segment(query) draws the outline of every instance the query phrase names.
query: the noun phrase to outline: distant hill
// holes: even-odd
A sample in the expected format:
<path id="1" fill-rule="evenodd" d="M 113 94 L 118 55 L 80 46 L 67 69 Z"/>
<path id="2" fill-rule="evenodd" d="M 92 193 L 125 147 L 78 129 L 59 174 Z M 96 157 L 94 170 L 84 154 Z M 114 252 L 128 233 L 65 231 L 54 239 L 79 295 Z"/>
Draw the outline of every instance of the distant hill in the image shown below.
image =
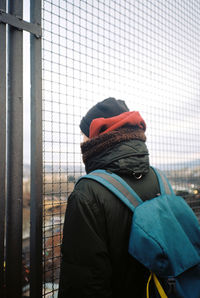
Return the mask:
<path id="1" fill-rule="evenodd" d="M 58 173 L 60 172 L 65 173 L 69 173 L 70 175 L 74 174 L 78 174 L 82 173 L 83 174 L 85 173 L 85 169 L 84 165 L 80 164 L 70 164 L 66 165 L 52 164 L 45 164 L 43 170 L 46 173 Z M 23 168 L 23 172 L 24 178 L 26 178 L 30 177 L 30 165 L 28 164 L 24 164 Z"/>
<path id="2" fill-rule="evenodd" d="M 84 173 L 85 171 L 85 167 L 83 165 L 79 164 L 68 164 L 64 165 L 54 164 L 45 164 L 44 171 L 49 173 L 54 172 L 61 172 L 59 171 L 72 174 L 70 173 Z"/>
<path id="3" fill-rule="evenodd" d="M 30 177 L 30 165 L 28 164 L 24 164 L 23 167 L 23 175 L 25 178 Z"/>
<path id="4" fill-rule="evenodd" d="M 200 166 L 200 159 L 196 159 L 196 160 L 184 162 L 175 163 L 159 164 L 155 166 L 161 170 L 166 171 L 172 170 L 174 171 L 186 169 L 190 169 Z"/>
<path id="5" fill-rule="evenodd" d="M 184 169 L 187 170 L 187 173 L 192 171 L 197 172 L 195 171 L 199 171 L 200 165 L 200 158 L 196 160 L 190 161 L 177 163 L 159 164 L 155 165 L 155 167 L 156 167 L 163 171 L 167 173 L 167 172 L 180 171 Z M 85 168 L 83 164 L 68 164 L 64 165 L 54 164 L 45 164 L 44 167 L 43 171 L 47 173 L 57 173 L 61 172 L 65 173 L 69 173 L 70 175 L 75 174 L 84 174 L 85 172 Z M 25 163 L 24 168 L 24 177 L 30 177 L 30 165 Z"/>

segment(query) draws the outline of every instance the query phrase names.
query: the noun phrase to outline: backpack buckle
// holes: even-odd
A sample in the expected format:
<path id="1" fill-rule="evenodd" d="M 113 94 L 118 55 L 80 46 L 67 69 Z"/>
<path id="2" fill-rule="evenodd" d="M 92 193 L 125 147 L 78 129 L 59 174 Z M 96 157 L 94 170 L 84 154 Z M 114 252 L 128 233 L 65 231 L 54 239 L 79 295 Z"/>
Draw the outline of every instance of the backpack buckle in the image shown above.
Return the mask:
<path id="1" fill-rule="evenodd" d="M 172 278 L 168 278 L 167 283 L 169 287 L 168 290 L 168 294 L 175 294 L 176 292 L 176 282 L 175 278 L 171 277 Z"/>

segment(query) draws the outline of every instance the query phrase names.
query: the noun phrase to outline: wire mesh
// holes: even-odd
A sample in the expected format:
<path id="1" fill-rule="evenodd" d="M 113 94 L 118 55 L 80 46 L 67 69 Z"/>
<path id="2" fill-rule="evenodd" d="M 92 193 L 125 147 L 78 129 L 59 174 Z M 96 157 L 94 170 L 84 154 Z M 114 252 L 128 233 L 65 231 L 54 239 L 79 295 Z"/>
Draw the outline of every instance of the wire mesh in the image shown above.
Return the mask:
<path id="1" fill-rule="evenodd" d="M 80 119 L 91 106 L 109 96 L 124 99 L 131 110 L 139 110 L 147 123 L 147 144 L 149 148 L 151 164 L 165 171 L 177 193 L 182 194 L 200 218 L 200 187 L 199 183 L 200 169 L 199 115 L 200 109 L 199 95 L 200 63 L 199 47 L 200 39 L 200 1 L 142 1 L 113 1 L 43 0 L 42 18 L 43 34 L 43 49 L 42 53 L 43 73 L 43 159 L 44 183 L 43 246 L 43 262 L 44 274 L 43 295 L 49 297 L 56 297 L 58 287 L 60 259 L 60 247 L 64 217 L 68 197 L 72 190 L 76 180 L 84 171 L 80 150 L 81 135 L 79 129 Z"/>

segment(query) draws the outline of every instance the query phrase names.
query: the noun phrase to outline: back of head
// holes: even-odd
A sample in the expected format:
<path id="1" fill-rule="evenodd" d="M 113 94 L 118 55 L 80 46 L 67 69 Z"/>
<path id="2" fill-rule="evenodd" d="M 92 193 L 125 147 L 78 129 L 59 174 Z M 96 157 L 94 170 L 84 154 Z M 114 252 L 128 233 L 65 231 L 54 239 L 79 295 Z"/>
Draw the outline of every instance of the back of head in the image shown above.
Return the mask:
<path id="1" fill-rule="evenodd" d="M 82 119 L 80 123 L 80 128 L 83 133 L 88 137 L 90 137 L 90 126 L 92 122 L 94 119 L 103 118 L 111 118 L 121 114 L 125 112 L 128 112 L 129 110 L 127 106 L 123 100 L 117 100 L 112 97 L 110 97 L 98 103 L 92 107 Z"/>
<path id="2" fill-rule="evenodd" d="M 144 143 L 146 140 L 145 132 L 146 128 L 145 122 L 138 111 L 129 111 L 129 110 L 126 104 L 123 100 L 117 100 L 114 98 L 110 97 L 98 103 L 92 107 L 82 119 L 80 123 L 80 128 L 82 132 L 85 136 L 83 141 L 81 144 L 81 148 L 83 160 L 86 166 L 86 172 L 87 172 L 95 168 L 97 164 L 95 158 L 99 155 L 104 154 L 107 150 L 113 153 L 112 148 L 120 148 L 116 146 L 123 142 L 131 142 L 132 146 L 136 143 L 131 140 L 136 140 L 140 143 L 138 148 L 142 148 L 143 155 L 148 155 L 148 151 Z M 118 153 L 116 149 L 116 153 L 119 159 Z M 98 158 L 98 163 L 102 160 Z M 136 149 L 134 147 L 134 154 Z M 133 152 L 131 150 L 131 155 Z M 149 162 L 148 165 L 149 169 Z"/>

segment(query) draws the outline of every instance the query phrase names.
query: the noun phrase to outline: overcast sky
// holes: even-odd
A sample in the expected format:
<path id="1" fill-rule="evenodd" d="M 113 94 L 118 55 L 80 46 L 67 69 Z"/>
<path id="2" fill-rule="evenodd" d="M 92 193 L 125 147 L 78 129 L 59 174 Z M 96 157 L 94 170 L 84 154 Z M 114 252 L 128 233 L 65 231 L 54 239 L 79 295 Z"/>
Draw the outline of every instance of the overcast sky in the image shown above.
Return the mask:
<path id="1" fill-rule="evenodd" d="M 44 6 L 43 17 L 43 62 L 44 138 L 45 144 L 44 149 L 46 162 L 59 161 L 56 154 L 49 154 L 53 152 L 58 153 L 60 147 L 52 144 L 52 140 L 57 137 L 59 128 L 61 137 L 65 138 L 64 134 L 68 133 L 66 140 L 72 139 L 71 145 L 67 145 L 68 149 L 62 147 L 63 153 L 62 160 L 68 162 L 74 162 L 77 157 L 74 151 L 80 154 L 79 143 L 81 139 L 79 132 L 78 124 L 81 118 L 87 110 L 98 101 L 110 96 L 126 100 L 130 110 L 139 110 L 147 124 L 147 143 L 149 147 L 152 163 L 168 163 L 192 160 L 200 158 L 199 123 L 200 102 L 199 98 L 200 60 L 199 50 L 200 42 L 200 19 L 195 6 L 186 6 L 181 1 L 174 8 L 174 1 L 157 1 L 153 4 L 149 1 L 135 1 L 133 5 L 131 1 L 119 7 L 116 1 L 110 1 L 110 6 L 103 5 L 103 1 L 53 1 L 43 1 Z M 25 125 L 24 136 L 24 160 L 28 163 L 30 150 L 29 141 L 29 125 Z M 25 123 L 29 123 L 29 84 L 28 79 L 24 89 L 25 115 Z M 25 37 L 25 75 L 27 79 L 29 55 L 27 50 L 28 40 L 28 33 Z M 25 1 L 25 10 L 24 19 L 28 19 L 28 1 Z M 52 127 L 52 118 L 55 122 Z"/>

